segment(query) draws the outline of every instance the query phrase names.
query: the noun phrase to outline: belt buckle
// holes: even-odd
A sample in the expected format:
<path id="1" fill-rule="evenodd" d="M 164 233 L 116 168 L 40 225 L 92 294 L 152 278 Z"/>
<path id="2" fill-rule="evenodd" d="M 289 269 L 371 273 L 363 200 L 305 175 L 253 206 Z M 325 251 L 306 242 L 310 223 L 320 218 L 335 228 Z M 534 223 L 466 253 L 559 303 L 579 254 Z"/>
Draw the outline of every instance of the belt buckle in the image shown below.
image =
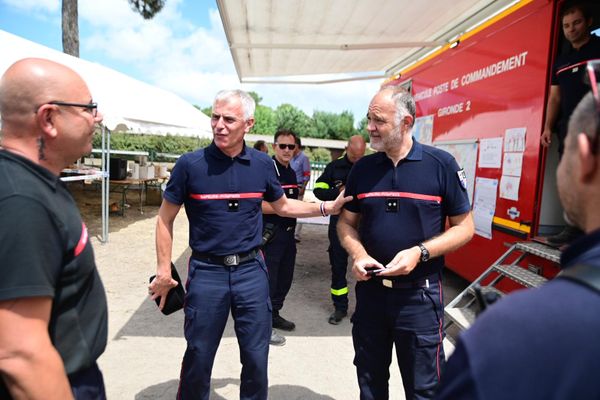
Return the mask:
<path id="1" fill-rule="evenodd" d="M 388 279 L 382 279 L 382 281 L 381 281 L 384 286 L 389 288 L 393 288 L 393 284 L 392 280 Z"/>
<path id="2" fill-rule="evenodd" d="M 234 255 L 230 255 L 224 256 L 223 261 L 224 265 L 227 266 L 234 266 L 239 265 L 239 258 L 238 254 L 232 254 Z"/>

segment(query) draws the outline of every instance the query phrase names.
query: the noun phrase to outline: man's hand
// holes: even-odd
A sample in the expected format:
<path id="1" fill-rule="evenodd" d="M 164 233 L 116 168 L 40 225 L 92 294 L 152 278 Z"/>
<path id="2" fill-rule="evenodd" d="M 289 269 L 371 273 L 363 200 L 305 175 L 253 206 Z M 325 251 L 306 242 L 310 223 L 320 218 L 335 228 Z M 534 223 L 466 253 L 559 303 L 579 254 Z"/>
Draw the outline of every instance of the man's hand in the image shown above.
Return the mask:
<path id="1" fill-rule="evenodd" d="M 403 250 L 398 253 L 397 254 L 390 263 L 386 265 L 385 270 L 377 275 L 383 276 L 387 276 L 408 275 L 417 265 L 420 259 L 421 253 L 420 249 L 417 245 L 408 249 Z"/>
<path id="2" fill-rule="evenodd" d="M 366 281 L 372 278 L 367 273 L 367 269 L 384 269 L 383 265 L 378 262 L 370 256 L 367 255 L 360 258 L 354 260 L 352 270 L 357 280 L 362 281 Z"/>
<path id="3" fill-rule="evenodd" d="M 328 201 L 324 203 L 325 210 L 326 214 L 333 215 L 338 215 L 342 209 L 344 204 L 352 200 L 352 196 L 344 196 L 345 192 L 346 191 L 342 190 L 334 202 Z"/>
<path id="4" fill-rule="evenodd" d="M 542 146 L 547 147 L 551 144 L 552 131 L 549 129 L 544 129 L 540 138 L 540 139 Z"/>
<path id="5" fill-rule="evenodd" d="M 174 287 L 178 285 L 177 281 L 173 279 L 170 273 L 166 274 L 159 274 L 152 281 L 148 286 L 148 290 L 152 300 L 154 300 L 160 296 L 160 300 L 159 309 L 162 311 L 165 305 L 167 293 Z"/>

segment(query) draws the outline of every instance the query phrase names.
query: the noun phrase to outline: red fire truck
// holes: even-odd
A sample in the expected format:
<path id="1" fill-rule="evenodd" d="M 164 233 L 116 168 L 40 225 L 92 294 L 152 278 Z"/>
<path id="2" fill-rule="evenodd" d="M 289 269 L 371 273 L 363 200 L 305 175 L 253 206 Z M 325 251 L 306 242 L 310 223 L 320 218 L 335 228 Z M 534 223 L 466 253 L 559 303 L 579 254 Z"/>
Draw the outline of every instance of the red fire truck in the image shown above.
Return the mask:
<path id="1" fill-rule="evenodd" d="M 469 188 L 477 233 L 469 244 L 445 258 L 447 266 L 460 275 L 472 281 L 478 277 L 516 242 L 528 241 L 536 237 L 554 233 L 563 223 L 562 210 L 557 197 L 555 173 L 558 163 L 557 147 L 545 149 L 540 144 L 552 66 L 555 55 L 565 46 L 558 14 L 564 1 L 533 0 L 518 3 L 501 14 L 403 70 L 388 82 L 403 85 L 412 91 L 417 105 L 416 137 L 451 151 L 470 177 Z M 526 268 L 546 277 L 553 277 L 558 270 L 555 262 L 548 262 L 548 257 L 528 259 Z"/>

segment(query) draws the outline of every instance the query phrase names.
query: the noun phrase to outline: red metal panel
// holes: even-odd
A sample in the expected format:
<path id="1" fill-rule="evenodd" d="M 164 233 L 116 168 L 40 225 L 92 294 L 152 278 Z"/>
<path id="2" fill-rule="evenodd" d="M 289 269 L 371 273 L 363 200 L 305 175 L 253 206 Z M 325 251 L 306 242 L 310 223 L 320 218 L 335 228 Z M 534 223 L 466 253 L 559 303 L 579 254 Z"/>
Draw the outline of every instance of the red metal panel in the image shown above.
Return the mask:
<path id="1" fill-rule="evenodd" d="M 543 124 L 552 37 L 553 3 L 543 0 L 538 0 L 525 6 L 462 42 L 458 46 L 443 53 L 401 77 L 399 82 L 412 78 L 413 92 L 417 101 L 417 116 L 434 115 L 433 130 L 433 140 L 453 140 L 500 137 L 504 135 L 506 129 L 523 127 L 527 129 L 521 181 L 518 202 L 497 197 L 495 216 L 509 220 L 508 209 L 515 206 L 521 214 L 516 221 L 535 225 L 537 221 L 540 175 L 540 136 Z M 494 229 L 492 241 L 476 235 L 468 245 L 447 257 L 447 265 L 465 278 L 472 280 L 488 267 L 507 249 L 505 243 L 515 241 L 519 238 Z M 502 169 L 477 168 L 475 176 L 497 179 L 501 178 Z M 494 65 L 487 76 L 476 72 Z M 431 89 L 431 96 L 426 92 Z"/>

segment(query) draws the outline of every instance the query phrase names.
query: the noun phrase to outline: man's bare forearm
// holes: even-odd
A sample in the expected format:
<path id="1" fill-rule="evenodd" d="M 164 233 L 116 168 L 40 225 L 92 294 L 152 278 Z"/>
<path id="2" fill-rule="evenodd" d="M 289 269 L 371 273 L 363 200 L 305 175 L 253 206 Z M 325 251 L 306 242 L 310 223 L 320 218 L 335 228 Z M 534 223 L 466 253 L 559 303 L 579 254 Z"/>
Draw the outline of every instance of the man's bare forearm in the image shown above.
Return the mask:
<path id="1" fill-rule="evenodd" d="M 473 236 L 474 230 L 474 226 L 471 213 L 469 213 L 460 218 L 461 219 L 457 223 L 449 228 L 442 234 L 428 240 L 423 243 L 429 252 L 431 257 L 436 257 L 444 255 L 453 251 L 461 247 L 470 241 Z"/>
<path id="2" fill-rule="evenodd" d="M 351 257 L 355 260 L 368 255 L 365 249 L 360 240 L 356 227 L 351 225 L 342 218 L 338 222 L 337 226 L 337 230 L 338 236 L 342 245 L 346 250 Z"/>
<path id="3" fill-rule="evenodd" d="M 53 400 L 72 399 L 73 397 L 70 385 L 63 366 L 62 360 L 54 348 L 50 345 L 43 348 L 24 353 L 13 354 L 12 356 L 2 360 L 0 367 L 4 379 L 8 389 L 14 400 L 26 399 L 31 400 Z"/>

